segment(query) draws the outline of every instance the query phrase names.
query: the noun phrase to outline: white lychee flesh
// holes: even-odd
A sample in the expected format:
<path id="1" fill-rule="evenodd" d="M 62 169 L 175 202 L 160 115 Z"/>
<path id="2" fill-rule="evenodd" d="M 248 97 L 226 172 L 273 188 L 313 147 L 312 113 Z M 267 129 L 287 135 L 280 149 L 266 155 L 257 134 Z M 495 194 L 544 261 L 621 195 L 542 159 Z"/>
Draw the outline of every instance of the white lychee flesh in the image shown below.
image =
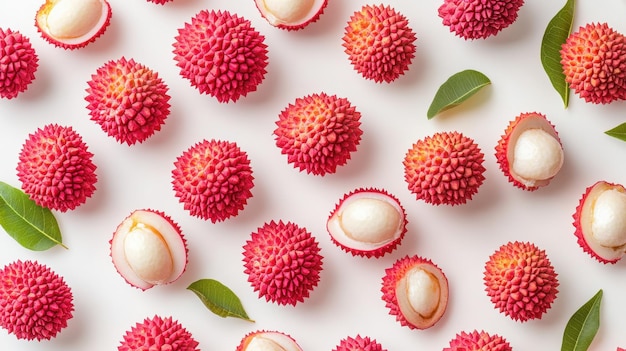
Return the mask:
<path id="1" fill-rule="evenodd" d="M 37 15 L 37 21 L 40 28 L 53 38 L 68 45 L 79 44 L 94 36 L 101 28 L 108 19 L 110 8 L 104 0 L 60 0 L 52 1 L 48 0 L 51 4 L 49 10 Z"/>
<path id="2" fill-rule="evenodd" d="M 284 334 L 276 332 L 261 332 L 253 335 L 244 350 L 247 351 L 303 351 L 292 338 Z"/>
<path id="3" fill-rule="evenodd" d="M 326 0 L 256 0 L 256 4 L 263 17 L 273 26 L 294 27 L 302 27 L 317 17 L 326 4 Z"/>
<path id="4" fill-rule="evenodd" d="M 447 305 L 448 292 L 447 280 L 441 270 L 423 265 L 419 265 L 410 269 L 398 282 L 396 288 L 396 297 L 400 311 L 408 322 L 419 328 L 428 327 L 430 320 L 438 320 L 444 312 Z"/>

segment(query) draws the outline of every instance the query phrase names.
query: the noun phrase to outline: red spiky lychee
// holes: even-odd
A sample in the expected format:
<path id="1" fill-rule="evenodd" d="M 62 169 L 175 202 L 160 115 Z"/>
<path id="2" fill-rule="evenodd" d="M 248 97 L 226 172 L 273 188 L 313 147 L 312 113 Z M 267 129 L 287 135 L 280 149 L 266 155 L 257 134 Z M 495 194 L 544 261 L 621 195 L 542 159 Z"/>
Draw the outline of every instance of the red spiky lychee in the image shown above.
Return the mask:
<path id="1" fill-rule="evenodd" d="M 360 119 L 361 115 L 347 99 L 323 93 L 297 98 L 293 104 L 289 104 L 279 115 L 279 119 L 276 123 L 277 127 L 274 131 L 276 145 L 281 149 L 281 153 L 287 155 L 288 163 L 291 163 L 301 171 L 305 171 L 310 174 L 323 176 L 328 173 L 336 173 L 337 167 L 346 164 L 359 144 L 362 134 Z"/>
<path id="2" fill-rule="evenodd" d="M 186 329 L 177 321 L 170 317 L 163 317 L 156 315 L 152 318 L 145 318 L 142 323 L 138 323 L 125 333 L 117 349 L 121 351 L 153 350 L 200 351 L 197 347 L 199 344 L 193 337 L 190 332 Z"/>
<path id="3" fill-rule="evenodd" d="M 5 266 L 0 272 L 0 326 L 19 339 L 31 340 L 35 339 L 39 341 L 52 339 L 63 329 L 67 327 L 67 321 L 73 317 L 74 308 L 72 291 L 63 278 L 55 273 L 47 266 L 35 261 L 22 261 L 18 260 Z"/>
<path id="4" fill-rule="evenodd" d="M 345 29 L 342 46 L 355 70 L 367 79 L 373 80 L 378 83 L 383 82 L 389 83 L 394 81 L 406 72 L 415 56 L 416 48 L 415 42 L 417 38 L 415 33 L 409 25 L 407 18 L 389 5 L 365 5 L 351 16 Z"/>
<path id="5" fill-rule="evenodd" d="M 213 139 L 200 141 L 185 151 L 176 159 L 172 173 L 172 182 L 176 197 L 193 216 L 216 223 L 237 215 L 244 208 L 252 194 L 251 190 L 254 185 L 252 171 L 247 154 L 234 142 Z"/>
<path id="6" fill-rule="evenodd" d="M 86 202 L 95 191 L 95 185 L 97 181 L 96 167 L 92 160 L 93 154 L 88 149 L 82 138 L 72 127 L 55 124 L 49 124 L 31 133 L 25 142 L 19 155 L 19 162 L 17 166 L 17 175 L 22 184 L 22 189 L 34 202 L 43 207 L 62 212 L 72 210 Z"/>
<path id="7" fill-rule="evenodd" d="M 255 30 L 249 20 L 226 11 L 214 11 L 202 10 L 193 17 L 190 23 L 185 23 L 184 28 L 178 29 L 178 34 L 175 39 L 174 48 L 175 60 L 182 76 L 190 81 L 191 85 L 199 90 L 203 94 L 208 94 L 214 97 L 220 102 L 234 102 L 251 92 L 256 91 L 258 86 L 264 79 L 268 62 L 268 52 L 265 37 Z"/>
<path id="8" fill-rule="evenodd" d="M 255 0 L 256 7 L 264 18 L 273 26 L 281 29 L 290 30 L 299 30 L 318 20 L 323 13 L 325 7 L 327 6 L 328 0 L 294 0 L 290 1 L 278 0 Z"/>
<path id="9" fill-rule="evenodd" d="M 357 351 L 361 350 L 374 351 L 386 351 L 376 340 L 369 337 L 363 337 L 359 335 L 355 337 L 347 337 L 341 340 L 339 344 L 332 351 Z"/>
<path id="10" fill-rule="evenodd" d="M 524 4 L 524 0 L 444 0 L 443 4 L 438 8 L 438 13 L 444 25 L 449 27 L 451 32 L 458 36 L 467 40 L 480 39 L 484 39 L 495 35 L 515 22 L 518 17 L 519 10 Z"/>
<path id="11" fill-rule="evenodd" d="M 259 292 L 259 297 L 263 297 L 268 301 L 274 302 L 280 305 L 295 305 L 309 297 L 310 293 L 317 285 L 320 279 L 323 258 L 320 253 L 320 248 L 314 236 L 303 227 L 291 222 L 283 222 L 282 220 L 277 222 L 273 221 L 266 223 L 250 236 L 243 248 L 244 273 L 248 274 L 248 279 L 255 291 Z"/>
<path id="12" fill-rule="evenodd" d="M 129 145 L 142 142 L 160 130 L 170 112 L 168 88 L 156 72 L 132 59 L 128 60 L 123 57 L 115 61 L 111 60 L 99 68 L 88 83 L 87 94 L 85 99 L 88 103 L 88 108 L 91 119 L 100 125 L 101 129 L 121 143 L 125 143 Z"/>
<path id="13" fill-rule="evenodd" d="M 35 78 L 35 74 L 38 68 L 38 56 L 29 39 L 18 31 L 0 28 L 0 98 L 12 99 L 16 97 L 21 93 L 25 91 Z"/>
<path id="14" fill-rule="evenodd" d="M 163 5 L 167 3 L 167 2 L 174 1 L 172 0 L 148 0 L 146 1 L 151 2 L 156 4 Z"/>
<path id="15" fill-rule="evenodd" d="M 283 332 L 260 330 L 259 331 L 251 332 L 244 336 L 237 347 L 235 351 L 279 350 L 292 351 L 302 351 L 301 347 L 296 342 L 291 336 Z"/>
<path id="16" fill-rule="evenodd" d="M 456 337 L 451 340 L 448 347 L 444 348 L 443 351 L 512 351 L 512 348 L 506 339 L 496 334 L 490 334 L 484 331 L 479 331 L 475 330 L 469 333 L 463 331 L 457 334 Z"/>

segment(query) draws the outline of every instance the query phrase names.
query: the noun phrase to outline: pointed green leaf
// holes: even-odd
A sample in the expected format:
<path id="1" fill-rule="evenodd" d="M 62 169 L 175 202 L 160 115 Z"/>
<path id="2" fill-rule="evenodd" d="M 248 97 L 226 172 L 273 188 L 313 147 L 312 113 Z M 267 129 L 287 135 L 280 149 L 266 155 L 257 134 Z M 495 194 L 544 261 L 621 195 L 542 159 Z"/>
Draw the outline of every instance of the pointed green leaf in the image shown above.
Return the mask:
<path id="1" fill-rule="evenodd" d="M 3 182 L 0 182 L 0 224 L 8 234 L 16 240 L 19 244 L 28 249 L 36 251 L 41 251 L 46 250 L 56 245 L 60 245 L 66 248 L 62 243 L 62 238 L 58 224 L 53 214 L 49 209 L 39 206 L 33 201 L 21 190 L 11 186 Z"/>
<path id="2" fill-rule="evenodd" d="M 603 291 L 600 289 L 595 295 L 575 312 L 569 320 L 564 331 L 562 343 L 561 351 L 587 351 L 595 336 L 599 328 L 600 320 L 600 307 Z"/>
<path id="3" fill-rule="evenodd" d="M 568 0 L 564 6 L 550 21 L 545 30 L 541 45 L 541 62 L 554 88 L 562 98 L 565 108 L 568 106 L 570 90 L 569 85 L 565 80 L 565 76 L 563 72 L 560 53 L 561 47 L 566 41 L 571 32 L 573 20 L 575 4 L 575 0 Z"/>
<path id="4" fill-rule="evenodd" d="M 441 112 L 450 108 L 457 106 L 480 90 L 483 87 L 491 83 L 488 77 L 478 71 L 472 70 L 465 70 L 455 74 L 450 77 L 440 86 L 433 99 L 427 113 L 428 119 L 431 119 Z"/>
<path id="5" fill-rule="evenodd" d="M 240 300 L 231 289 L 214 279 L 201 279 L 189 285 L 187 289 L 195 293 L 206 307 L 212 312 L 217 315 L 224 318 L 229 317 L 233 317 L 242 319 L 253 322 L 248 316 L 242 305 Z"/>
<path id="6" fill-rule="evenodd" d="M 614 137 L 623 141 L 626 141 L 626 123 L 623 123 L 609 130 L 605 131 L 605 134 Z"/>

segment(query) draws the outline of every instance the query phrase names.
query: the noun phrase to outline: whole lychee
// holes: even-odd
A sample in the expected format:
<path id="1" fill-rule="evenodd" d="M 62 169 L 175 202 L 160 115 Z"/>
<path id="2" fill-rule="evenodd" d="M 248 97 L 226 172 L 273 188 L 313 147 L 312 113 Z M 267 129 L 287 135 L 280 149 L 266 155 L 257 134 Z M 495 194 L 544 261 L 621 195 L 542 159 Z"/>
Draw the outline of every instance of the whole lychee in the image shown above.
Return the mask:
<path id="1" fill-rule="evenodd" d="M 416 48 L 415 42 L 417 38 L 406 17 L 391 7 L 382 5 L 365 5 L 351 16 L 345 29 L 342 44 L 349 59 L 355 70 L 365 78 L 379 83 L 384 81 L 388 83 L 394 81 L 406 72 L 415 56 Z"/>
<path id="2" fill-rule="evenodd" d="M 182 76 L 190 81 L 191 85 L 199 90 L 203 94 L 208 94 L 214 97 L 220 102 L 234 102 L 252 92 L 257 90 L 257 86 L 264 80 L 268 63 L 267 48 L 265 37 L 253 28 L 250 21 L 227 11 L 213 11 L 202 10 L 193 17 L 190 23 L 185 23 L 184 28 L 178 29 L 178 34 L 175 38 L 174 48 L 175 60 Z"/>
<path id="3" fill-rule="evenodd" d="M 309 297 L 310 292 L 316 287 L 320 279 L 323 258 L 317 241 L 305 228 L 291 222 L 271 221 L 254 231 L 243 247 L 244 273 L 248 275 L 248 279 L 255 291 L 259 292 L 259 297 L 263 297 L 268 301 L 274 302 L 280 305 L 295 305 Z"/>
<path id="4" fill-rule="evenodd" d="M 626 99 L 626 39 L 624 35 L 616 31 L 605 23 L 591 23 L 580 27 L 577 31 L 570 34 L 560 51 L 561 63 L 566 81 L 576 94 L 587 102 L 598 104 L 606 104 L 618 100 Z"/>
<path id="5" fill-rule="evenodd" d="M 449 27 L 451 32 L 458 36 L 467 40 L 480 39 L 484 39 L 495 35 L 515 22 L 518 17 L 519 10 L 524 4 L 524 0 L 444 0 L 443 4 L 438 9 L 439 18 L 441 17 L 444 25 Z"/>
<path id="6" fill-rule="evenodd" d="M 291 163 L 301 171 L 305 171 L 310 174 L 323 176 L 328 173 L 336 173 L 337 167 L 346 164 L 359 144 L 362 134 L 360 118 L 361 114 L 347 99 L 323 93 L 297 98 L 293 104 L 289 104 L 280 114 L 274 132 L 276 144 L 287 157 L 288 163 Z"/>
<path id="7" fill-rule="evenodd" d="M 121 342 L 117 349 L 121 351 L 154 350 L 199 351 L 197 347 L 199 343 L 194 339 L 190 332 L 185 329 L 179 322 L 170 317 L 161 317 L 156 315 L 152 318 L 146 318 L 143 322 L 138 323 L 125 333 Z"/>
<path id="8" fill-rule="evenodd" d="M 477 331 L 475 330 L 469 333 L 463 331 L 450 341 L 449 346 L 443 349 L 443 351 L 512 351 L 512 348 L 506 339 L 496 334 L 490 334 L 484 331 Z"/>
<path id="9" fill-rule="evenodd" d="M 67 327 L 67 321 L 72 318 L 74 309 L 73 296 L 71 290 L 62 277 L 53 272 L 49 267 L 34 261 L 22 261 L 18 260 L 5 266 L 0 272 L 0 326 L 19 339 L 36 340 L 40 341 L 52 339 L 63 329 Z"/>
<path id="10" fill-rule="evenodd" d="M 99 68 L 88 83 L 87 94 L 85 99 L 88 103 L 87 107 L 92 120 L 99 124 L 103 131 L 114 138 L 119 142 L 131 145 L 137 142 L 142 142 L 159 130 L 164 123 L 170 112 L 168 88 L 157 73 L 132 59 L 128 60 L 124 57 L 115 61 L 109 61 Z"/>
<path id="11" fill-rule="evenodd" d="M 247 154 L 234 142 L 213 139 L 200 141 L 185 151 L 176 159 L 172 173 L 172 182 L 176 197 L 193 216 L 216 223 L 237 215 L 244 208 L 252 194 L 251 190 L 254 185 L 252 171 Z"/>
<path id="12" fill-rule="evenodd" d="M 357 351 L 361 350 L 374 351 L 386 351 L 376 340 L 369 337 L 363 337 L 359 335 L 355 337 L 347 337 L 341 340 L 339 344 L 332 351 Z"/>
<path id="13" fill-rule="evenodd" d="M 25 91 L 35 78 L 35 74 L 38 68 L 38 56 L 29 39 L 18 31 L 0 28 L 0 98 L 12 99 L 16 97 L 21 93 Z"/>
<path id="14" fill-rule="evenodd" d="M 55 124 L 49 124 L 31 133 L 25 142 L 19 155 L 19 162 L 17 166 L 17 175 L 22 184 L 22 189 L 34 202 L 43 207 L 62 212 L 74 209 L 85 202 L 95 191 L 95 185 L 97 181 L 96 167 L 92 160 L 93 154 L 88 149 L 82 138 L 72 127 Z"/>
<path id="15" fill-rule="evenodd" d="M 464 204 L 475 195 L 485 179 L 484 155 L 474 140 L 458 132 L 439 132 L 418 141 L 407 151 L 403 163 L 406 182 L 410 191 L 415 194 L 417 198 L 434 205 L 444 204 L 449 205 Z"/>
<path id="16" fill-rule="evenodd" d="M 251 332 L 244 336 L 237 347 L 235 351 L 250 351 L 265 350 L 270 351 L 274 350 L 297 351 L 302 351 L 301 347 L 296 342 L 291 336 L 283 332 L 260 330 L 259 331 Z"/>
<path id="17" fill-rule="evenodd" d="M 550 307 L 557 296 L 559 283 L 557 275 L 545 252 L 532 243 L 515 241 L 503 245 L 491 255 L 485 265 L 484 278 L 485 290 L 497 309 L 514 320 L 524 322 L 533 319 L 541 319 L 543 315 Z"/>
<path id="18" fill-rule="evenodd" d="M 318 20 L 327 5 L 328 0 L 294 0 L 290 1 L 278 0 L 255 0 L 256 7 L 264 18 L 273 26 L 281 29 L 290 30 L 299 30 Z"/>
<path id="19" fill-rule="evenodd" d="M 174 1 L 172 0 L 148 0 L 146 1 L 151 2 L 156 4 L 163 5 L 167 3 L 167 2 Z"/>

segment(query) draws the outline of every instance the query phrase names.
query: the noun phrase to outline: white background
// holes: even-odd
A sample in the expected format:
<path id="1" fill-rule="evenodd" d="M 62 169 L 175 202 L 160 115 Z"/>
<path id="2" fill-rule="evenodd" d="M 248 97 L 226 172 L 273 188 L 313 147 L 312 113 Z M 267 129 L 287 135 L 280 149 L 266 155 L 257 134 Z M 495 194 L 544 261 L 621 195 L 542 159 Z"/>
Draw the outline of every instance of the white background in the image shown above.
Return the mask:
<path id="1" fill-rule="evenodd" d="M 4 233 L 0 236 L 0 265 L 19 259 L 39 260 L 64 277 L 74 292 L 76 313 L 55 340 L 29 343 L 0 330 L 0 350 L 114 350 L 132 325 L 154 315 L 172 316 L 191 332 L 202 350 L 234 350 L 245 334 L 260 329 L 280 330 L 293 336 L 304 350 L 332 350 L 343 338 L 358 334 L 374 338 L 389 350 L 441 350 L 460 331 L 484 330 L 507 338 L 514 350 L 560 350 L 563 329 L 572 313 L 600 289 L 605 291 L 601 307 L 601 326 L 590 350 L 615 350 L 617 346 L 626 347 L 625 261 L 610 266 L 598 263 L 580 249 L 573 234 L 572 215 L 585 188 L 599 180 L 626 183 L 625 143 L 602 133 L 625 121 L 624 102 L 602 105 L 587 104 L 573 94 L 566 110 L 539 63 L 539 49 L 545 26 L 565 1 L 530 0 L 520 9 L 518 21 L 495 37 L 467 42 L 451 34 L 436 13 L 441 1 L 384 1 L 406 16 L 417 37 L 417 54 L 407 73 L 395 82 L 379 84 L 364 79 L 354 71 L 340 43 L 349 16 L 368 1 L 331 0 L 320 20 L 301 31 L 290 32 L 271 27 L 260 15 L 252 0 L 176 0 L 162 7 L 142 0 L 110 0 L 114 16 L 105 35 L 81 50 L 65 51 L 45 42 L 36 31 L 33 20 L 40 1 L 0 1 L 0 27 L 18 30 L 29 37 L 41 60 L 34 83 L 15 100 L 0 100 L 0 180 L 19 187 L 15 169 L 21 147 L 28 134 L 49 123 L 69 124 L 79 132 L 93 153 L 99 179 L 94 196 L 73 212 L 55 213 L 69 251 L 59 247 L 43 252 L 29 252 Z M 181 77 L 173 59 L 172 46 L 177 30 L 202 9 L 228 10 L 246 18 L 265 36 L 269 51 L 268 74 L 258 90 L 235 103 L 221 104 L 208 95 L 202 95 Z M 275 146 L 272 134 L 279 111 L 299 97 L 320 91 L 348 98 L 362 114 L 363 139 L 352 159 L 335 173 L 322 177 L 297 172 Z M 100 65 L 121 57 L 132 58 L 158 72 L 170 89 L 172 112 L 162 130 L 141 145 L 118 144 L 89 119 L 84 99 L 88 80 Z M 174 159 L 195 142 L 213 138 L 234 141 L 249 155 L 255 179 L 254 195 L 239 216 L 217 224 L 191 217 L 178 202 L 170 185 Z M 296 306 L 279 306 L 258 298 L 243 274 L 242 247 L 250 233 L 268 221 L 283 219 L 306 227 L 318 240 L 325 260 L 320 282 L 307 301 Z M 116 225 L 134 209 L 149 208 L 165 211 L 180 224 L 189 243 L 189 265 L 179 281 L 143 292 L 126 284 L 111 264 L 108 242 Z M 404 182 L 402 159 L 414 142 L 435 132 L 456 130 L 474 138 L 485 154 L 486 180 L 472 201 L 464 205 L 435 207 L 415 199 Z M 495 310 L 485 293 L 482 278 L 485 260 L 501 245 L 513 240 L 530 241 L 545 250 L 559 276 L 559 293 L 550 310 L 539 320 L 518 323 Z M 400 248 L 379 260 L 353 257 L 334 246 L 325 230 L 326 219 L 340 197 L 358 187 L 382 187 L 398 197 L 408 213 L 409 230 Z M 493 149 L 508 123 L 521 112 L 543 112 L 558 130 L 566 155 L 565 166 L 549 186 L 532 193 L 515 188 L 498 169 Z M 402 256 L 415 254 L 432 259 L 446 274 L 450 283 L 450 300 L 446 314 L 435 327 L 420 331 L 401 326 L 387 311 L 379 291 L 384 270 Z M 428 121 L 425 113 L 439 85 L 452 74 L 470 68 L 483 72 L 493 83 L 461 106 Z M 236 292 L 254 323 L 212 315 L 186 286 L 200 278 L 217 278 Z M 577 3 L 574 28 L 590 22 L 606 22 L 625 34 L 626 2 L 619 0 L 581 0 Z"/>

